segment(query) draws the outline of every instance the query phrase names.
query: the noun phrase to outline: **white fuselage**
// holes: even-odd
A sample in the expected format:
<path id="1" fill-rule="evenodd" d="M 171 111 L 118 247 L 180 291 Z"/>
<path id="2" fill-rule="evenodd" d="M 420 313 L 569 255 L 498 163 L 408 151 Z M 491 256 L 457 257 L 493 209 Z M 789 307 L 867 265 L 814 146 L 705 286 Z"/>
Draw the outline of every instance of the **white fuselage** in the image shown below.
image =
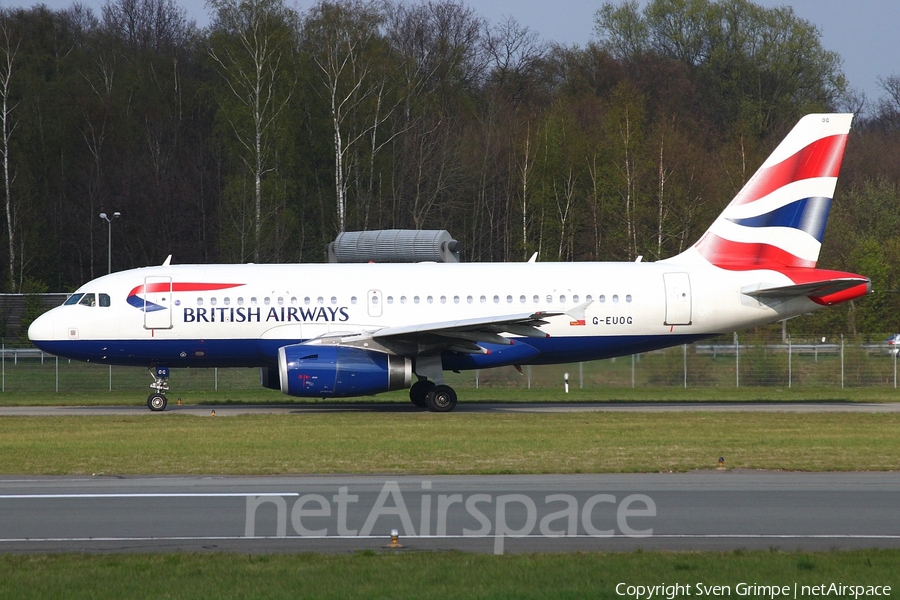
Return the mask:
<path id="1" fill-rule="evenodd" d="M 98 301 L 69 304 L 53 309 L 35 321 L 28 333 L 35 344 L 57 355 L 112 364 L 191 366 L 273 366 L 278 347 L 331 334 L 352 334 L 406 326 L 526 313 L 554 313 L 540 329 L 547 339 L 527 339 L 541 354 L 521 363 L 552 363 L 603 358 L 668 346 L 800 314 L 820 307 L 806 298 L 765 304 L 740 292 L 749 283 L 790 283 L 786 276 L 773 271 L 727 271 L 702 263 L 679 264 L 661 263 L 552 263 L 185 265 L 139 268 L 102 277 L 83 285 L 75 294 L 95 295 Z M 488 362 L 461 365 L 465 368 L 493 365 Z"/>

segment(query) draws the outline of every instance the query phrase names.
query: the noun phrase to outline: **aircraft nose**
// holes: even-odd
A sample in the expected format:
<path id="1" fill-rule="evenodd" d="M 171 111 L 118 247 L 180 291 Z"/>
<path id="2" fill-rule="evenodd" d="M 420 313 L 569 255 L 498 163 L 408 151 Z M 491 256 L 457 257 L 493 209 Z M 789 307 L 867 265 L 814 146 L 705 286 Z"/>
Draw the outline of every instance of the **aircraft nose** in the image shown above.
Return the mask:
<path id="1" fill-rule="evenodd" d="M 28 329 L 28 337 L 33 343 L 43 341 L 49 341 L 55 339 L 55 320 L 51 311 L 40 316 L 32 322 Z"/>

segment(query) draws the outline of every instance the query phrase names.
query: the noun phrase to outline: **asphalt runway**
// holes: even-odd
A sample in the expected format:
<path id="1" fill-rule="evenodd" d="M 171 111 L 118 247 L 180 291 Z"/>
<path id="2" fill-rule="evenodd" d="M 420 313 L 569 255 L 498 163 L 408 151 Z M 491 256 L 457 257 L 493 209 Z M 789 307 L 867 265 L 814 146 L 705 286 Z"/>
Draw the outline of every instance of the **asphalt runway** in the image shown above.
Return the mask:
<path id="1" fill-rule="evenodd" d="M 58 477 L 0 478 L 0 552 L 134 552 L 138 551 L 341 552 L 387 548 L 392 528 L 399 533 L 397 552 L 456 550 L 492 553 L 553 551 L 708 550 L 767 548 L 820 550 L 900 546 L 900 473 L 807 473 L 713 471 L 679 474 L 536 475 L 518 476 L 323 476 L 293 477 Z"/>
<path id="2" fill-rule="evenodd" d="M 589 412 L 774 412 L 801 413 L 836 412 L 871 413 L 900 413 L 900 403 L 816 402 L 595 402 L 561 403 L 514 403 L 460 402 L 454 412 L 479 413 L 556 413 Z M 342 412 L 407 413 L 424 412 L 410 403 L 398 402 L 348 402 L 339 402 L 279 405 L 178 405 L 171 401 L 165 412 L 155 414 L 143 405 L 129 406 L 24 406 L 0 407 L 0 416 L 62 416 L 139 415 L 156 416 L 172 414 L 184 414 L 196 416 L 210 416 L 214 410 L 216 416 L 234 416 L 248 414 L 304 414 Z"/>

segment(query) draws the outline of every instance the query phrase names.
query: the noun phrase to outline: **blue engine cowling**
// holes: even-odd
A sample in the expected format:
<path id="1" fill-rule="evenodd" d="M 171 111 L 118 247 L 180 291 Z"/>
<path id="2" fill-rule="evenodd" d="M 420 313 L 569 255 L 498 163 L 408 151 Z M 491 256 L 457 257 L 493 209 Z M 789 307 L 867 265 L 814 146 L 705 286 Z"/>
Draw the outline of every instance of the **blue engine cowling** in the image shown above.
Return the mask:
<path id="1" fill-rule="evenodd" d="M 347 397 L 373 394 L 410 387 L 412 380 L 412 361 L 408 358 L 358 348 L 335 346 L 320 346 L 297 344 L 279 348 L 279 375 L 281 391 L 287 395 L 305 397 Z"/>

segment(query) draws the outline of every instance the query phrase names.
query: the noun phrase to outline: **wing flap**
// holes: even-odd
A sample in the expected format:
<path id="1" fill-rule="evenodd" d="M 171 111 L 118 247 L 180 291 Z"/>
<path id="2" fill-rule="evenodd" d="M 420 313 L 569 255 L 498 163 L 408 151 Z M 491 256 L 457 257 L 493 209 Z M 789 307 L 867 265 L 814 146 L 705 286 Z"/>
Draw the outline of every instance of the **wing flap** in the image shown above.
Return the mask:
<path id="1" fill-rule="evenodd" d="M 484 341 L 490 343 L 497 343 L 498 333 L 511 333 L 523 336 L 525 331 L 532 337 L 547 337 L 536 328 L 547 323 L 545 319 L 565 313 L 540 311 L 538 312 L 486 317 L 384 328 L 372 333 L 374 339 L 397 338 L 406 338 L 427 335 L 465 339 L 471 341 Z"/>

